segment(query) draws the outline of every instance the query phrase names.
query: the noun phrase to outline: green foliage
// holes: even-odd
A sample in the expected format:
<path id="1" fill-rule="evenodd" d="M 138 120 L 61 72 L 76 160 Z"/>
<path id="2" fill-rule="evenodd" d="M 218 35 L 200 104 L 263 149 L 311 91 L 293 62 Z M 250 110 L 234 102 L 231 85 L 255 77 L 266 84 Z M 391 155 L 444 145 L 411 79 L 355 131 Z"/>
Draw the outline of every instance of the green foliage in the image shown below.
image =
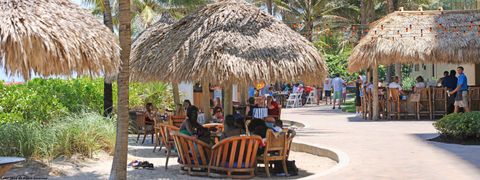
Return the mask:
<path id="1" fill-rule="evenodd" d="M 402 79 L 402 83 L 403 89 L 408 90 L 408 89 L 412 89 L 415 85 L 416 83 L 415 79 L 409 76 L 404 76 Z"/>
<path id="2" fill-rule="evenodd" d="M 471 112 L 467 113 L 456 113 L 448 115 L 437 121 L 433 124 L 436 129 L 442 134 L 448 136 L 461 139 L 472 138 L 480 138 L 480 112 Z"/>
<path id="3" fill-rule="evenodd" d="M 79 115 L 70 115 L 55 121 L 49 124 L 42 124 L 38 122 L 18 123 L 7 123 L 0 126 L 0 156 L 18 156 L 30 158 L 47 159 L 51 159 L 61 155 L 67 156 L 71 156 L 75 154 L 80 154 L 86 156 L 91 157 L 92 153 L 99 150 L 104 150 L 111 153 L 115 142 L 116 123 L 111 119 L 106 119 L 97 113 L 82 113 Z"/>
<path id="4" fill-rule="evenodd" d="M 0 94 L 3 94 L 0 98 L 0 124 L 6 122 L 19 122 L 26 121 L 30 122 L 35 121 L 45 123 L 52 119 L 64 116 L 70 112 L 80 112 L 84 110 L 102 113 L 103 109 L 103 79 L 98 79 L 94 80 L 87 78 L 79 78 L 70 80 L 54 79 L 34 79 L 23 84 L 13 85 L 0 85 Z"/>
<path id="5" fill-rule="evenodd" d="M 148 102 L 152 103 L 155 107 L 164 109 L 167 108 L 172 109 L 174 106 L 172 89 L 168 84 L 156 82 L 148 83 L 138 83 L 134 82 L 129 84 L 129 107 L 132 109 L 136 109 L 143 108 Z M 113 96 L 114 102 L 117 102 L 117 87 L 114 83 L 114 98 Z"/>

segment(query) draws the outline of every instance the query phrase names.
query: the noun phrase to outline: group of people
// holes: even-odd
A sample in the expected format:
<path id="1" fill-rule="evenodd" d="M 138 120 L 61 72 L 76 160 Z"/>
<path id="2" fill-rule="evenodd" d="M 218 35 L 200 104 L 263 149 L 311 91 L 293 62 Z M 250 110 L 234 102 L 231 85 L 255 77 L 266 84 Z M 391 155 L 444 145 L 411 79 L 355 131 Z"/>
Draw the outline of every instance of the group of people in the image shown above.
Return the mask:
<path id="1" fill-rule="evenodd" d="M 452 69 L 450 72 L 446 71 L 444 73 L 444 77 L 439 79 L 439 83 L 443 87 L 447 88 L 447 92 L 449 96 L 447 103 L 448 103 L 448 112 L 451 113 L 452 111 L 456 113 L 460 112 L 460 110 L 462 107 L 464 112 L 470 112 L 469 106 L 468 91 L 468 81 L 467 77 L 464 72 L 464 68 L 461 66 L 459 66 L 456 71 Z M 458 76 L 455 75 L 458 73 Z"/>
<path id="2" fill-rule="evenodd" d="M 345 81 L 341 78 L 339 74 L 335 74 L 333 78 L 334 79 L 332 79 L 328 77 L 324 80 L 323 89 L 324 87 L 324 95 L 325 103 L 328 104 L 328 103 L 332 104 L 332 92 L 333 94 L 333 109 L 337 109 L 336 108 L 338 104 L 338 109 L 342 109 L 341 108 L 342 103 L 345 103 L 347 91 L 346 86 L 347 85 Z"/>

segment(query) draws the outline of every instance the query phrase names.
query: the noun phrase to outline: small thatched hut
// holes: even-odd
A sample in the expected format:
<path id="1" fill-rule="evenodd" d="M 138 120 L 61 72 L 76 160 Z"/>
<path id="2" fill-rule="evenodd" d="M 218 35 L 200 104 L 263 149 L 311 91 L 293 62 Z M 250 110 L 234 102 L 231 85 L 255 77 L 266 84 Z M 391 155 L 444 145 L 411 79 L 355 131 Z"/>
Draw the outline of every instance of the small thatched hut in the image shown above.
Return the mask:
<path id="1" fill-rule="evenodd" d="M 361 39 L 359 43 L 354 49 L 349 59 L 349 71 L 359 71 L 364 69 L 371 68 L 373 72 L 373 84 L 378 84 L 378 65 L 402 64 L 453 63 L 480 63 L 480 10 L 460 11 L 446 11 L 438 10 L 436 11 L 397 11 L 371 24 L 367 35 Z M 378 105 L 377 86 L 374 86 L 373 95 L 373 118 L 375 121 L 378 117 Z"/>
<path id="2" fill-rule="evenodd" d="M 26 79 L 31 78 L 31 72 L 45 76 L 62 74 L 67 75 L 74 73 L 78 75 L 83 75 L 116 74 L 119 63 L 119 48 L 116 42 L 114 34 L 89 12 L 72 3 L 68 0 L 26 0 L 16 1 L 2 0 L 0 3 L 0 59 L 7 73 L 11 75 L 21 75 Z"/>
<path id="3" fill-rule="evenodd" d="M 230 93 L 231 84 L 252 83 L 257 80 L 273 81 L 280 80 L 290 81 L 304 79 L 323 79 L 327 69 L 326 64 L 316 49 L 308 40 L 273 17 L 263 12 L 253 5 L 241 1 L 227 0 L 205 6 L 169 27 L 164 31 L 160 30 L 144 40 L 134 45 L 131 58 L 132 74 L 138 74 L 134 77 L 144 79 L 152 78 L 156 80 L 174 82 L 188 81 L 193 82 L 201 82 L 208 92 L 208 83 L 226 85 L 226 92 Z M 231 94 L 226 95 L 225 102 L 231 101 Z M 163 29 L 165 26 L 153 26 L 152 29 Z M 229 105 L 225 104 L 227 113 Z"/>
<path id="4" fill-rule="evenodd" d="M 358 71 L 370 67 L 376 63 L 386 65 L 398 63 L 405 64 L 450 63 L 480 63 L 480 10 L 462 11 L 397 11 L 371 24 L 369 32 L 354 49 L 349 59 L 349 71 Z"/>

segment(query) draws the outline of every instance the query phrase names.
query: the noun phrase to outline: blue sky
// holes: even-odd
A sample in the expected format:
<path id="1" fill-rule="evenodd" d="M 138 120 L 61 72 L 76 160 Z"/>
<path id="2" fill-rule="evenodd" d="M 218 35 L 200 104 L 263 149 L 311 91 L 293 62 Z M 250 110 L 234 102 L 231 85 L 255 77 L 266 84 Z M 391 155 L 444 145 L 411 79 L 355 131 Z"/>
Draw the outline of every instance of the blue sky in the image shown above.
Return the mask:
<path id="1" fill-rule="evenodd" d="M 5 82 L 10 82 L 14 81 L 16 82 L 23 81 L 23 78 L 20 76 L 7 76 L 4 68 L 0 66 L 0 80 L 7 81 Z M 82 0 L 70 0 L 73 2 L 77 4 L 81 5 Z"/>

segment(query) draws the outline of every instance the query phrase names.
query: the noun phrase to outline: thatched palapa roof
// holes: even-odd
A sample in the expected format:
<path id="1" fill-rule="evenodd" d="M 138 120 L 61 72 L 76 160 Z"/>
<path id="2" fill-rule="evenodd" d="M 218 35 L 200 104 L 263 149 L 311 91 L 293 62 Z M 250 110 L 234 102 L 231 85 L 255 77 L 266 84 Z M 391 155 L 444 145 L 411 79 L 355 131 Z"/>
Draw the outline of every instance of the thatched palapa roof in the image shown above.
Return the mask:
<path id="1" fill-rule="evenodd" d="M 131 67 L 134 75 L 134 79 L 168 81 L 172 82 L 189 81 L 199 82 L 205 80 L 213 83 L 236 82 L 240 81 L 251 82 L 258 80 L 274 81 L 279 80 L 295 80 L 306 77 L 313 78 L 322 78 L 327 70 L 325 62 L 310 42 L 299 34 L 271 16 L 263 12 L 253 5 L 240 1 L 222 1 L 217 3 L 207 5 L 165 29 L 162 25 L 150 27 L 150 31 L 157 31 L 153 33 L 144 33 L 143 41 L 137 41 L 133 46 Z"/>
<path id="2" fill-rule="evenodd" d="M 397 11 L 377 21 L 371 25 L 367 35 L 361 39 L 359 43 L 354 49 L 349 59 L 349 71 L 355 71 L 366 69 L 376 63 L 386 65 L 397 63 L 406 64 L 435 63 L 480 63 L 480 11 L 476 10 L 466 11 Z"/>
<path id="3" fill-rule="evenodd" d="M 116 74 L 119 63 L 119 48 L 116 43 L 114 34 L 89 12 L 67 0 L 0 0 L 0 60 L 7 73 L 11 75 L 21 75 L 26 79 L 30 79 L 32 70 L 37 74 L 45 76 L 62 74 L 69 75 L 73 73 L 80 75 L 86 74 L 90 75 L 94 75 L 102 73 L 109 74 Z"/>

